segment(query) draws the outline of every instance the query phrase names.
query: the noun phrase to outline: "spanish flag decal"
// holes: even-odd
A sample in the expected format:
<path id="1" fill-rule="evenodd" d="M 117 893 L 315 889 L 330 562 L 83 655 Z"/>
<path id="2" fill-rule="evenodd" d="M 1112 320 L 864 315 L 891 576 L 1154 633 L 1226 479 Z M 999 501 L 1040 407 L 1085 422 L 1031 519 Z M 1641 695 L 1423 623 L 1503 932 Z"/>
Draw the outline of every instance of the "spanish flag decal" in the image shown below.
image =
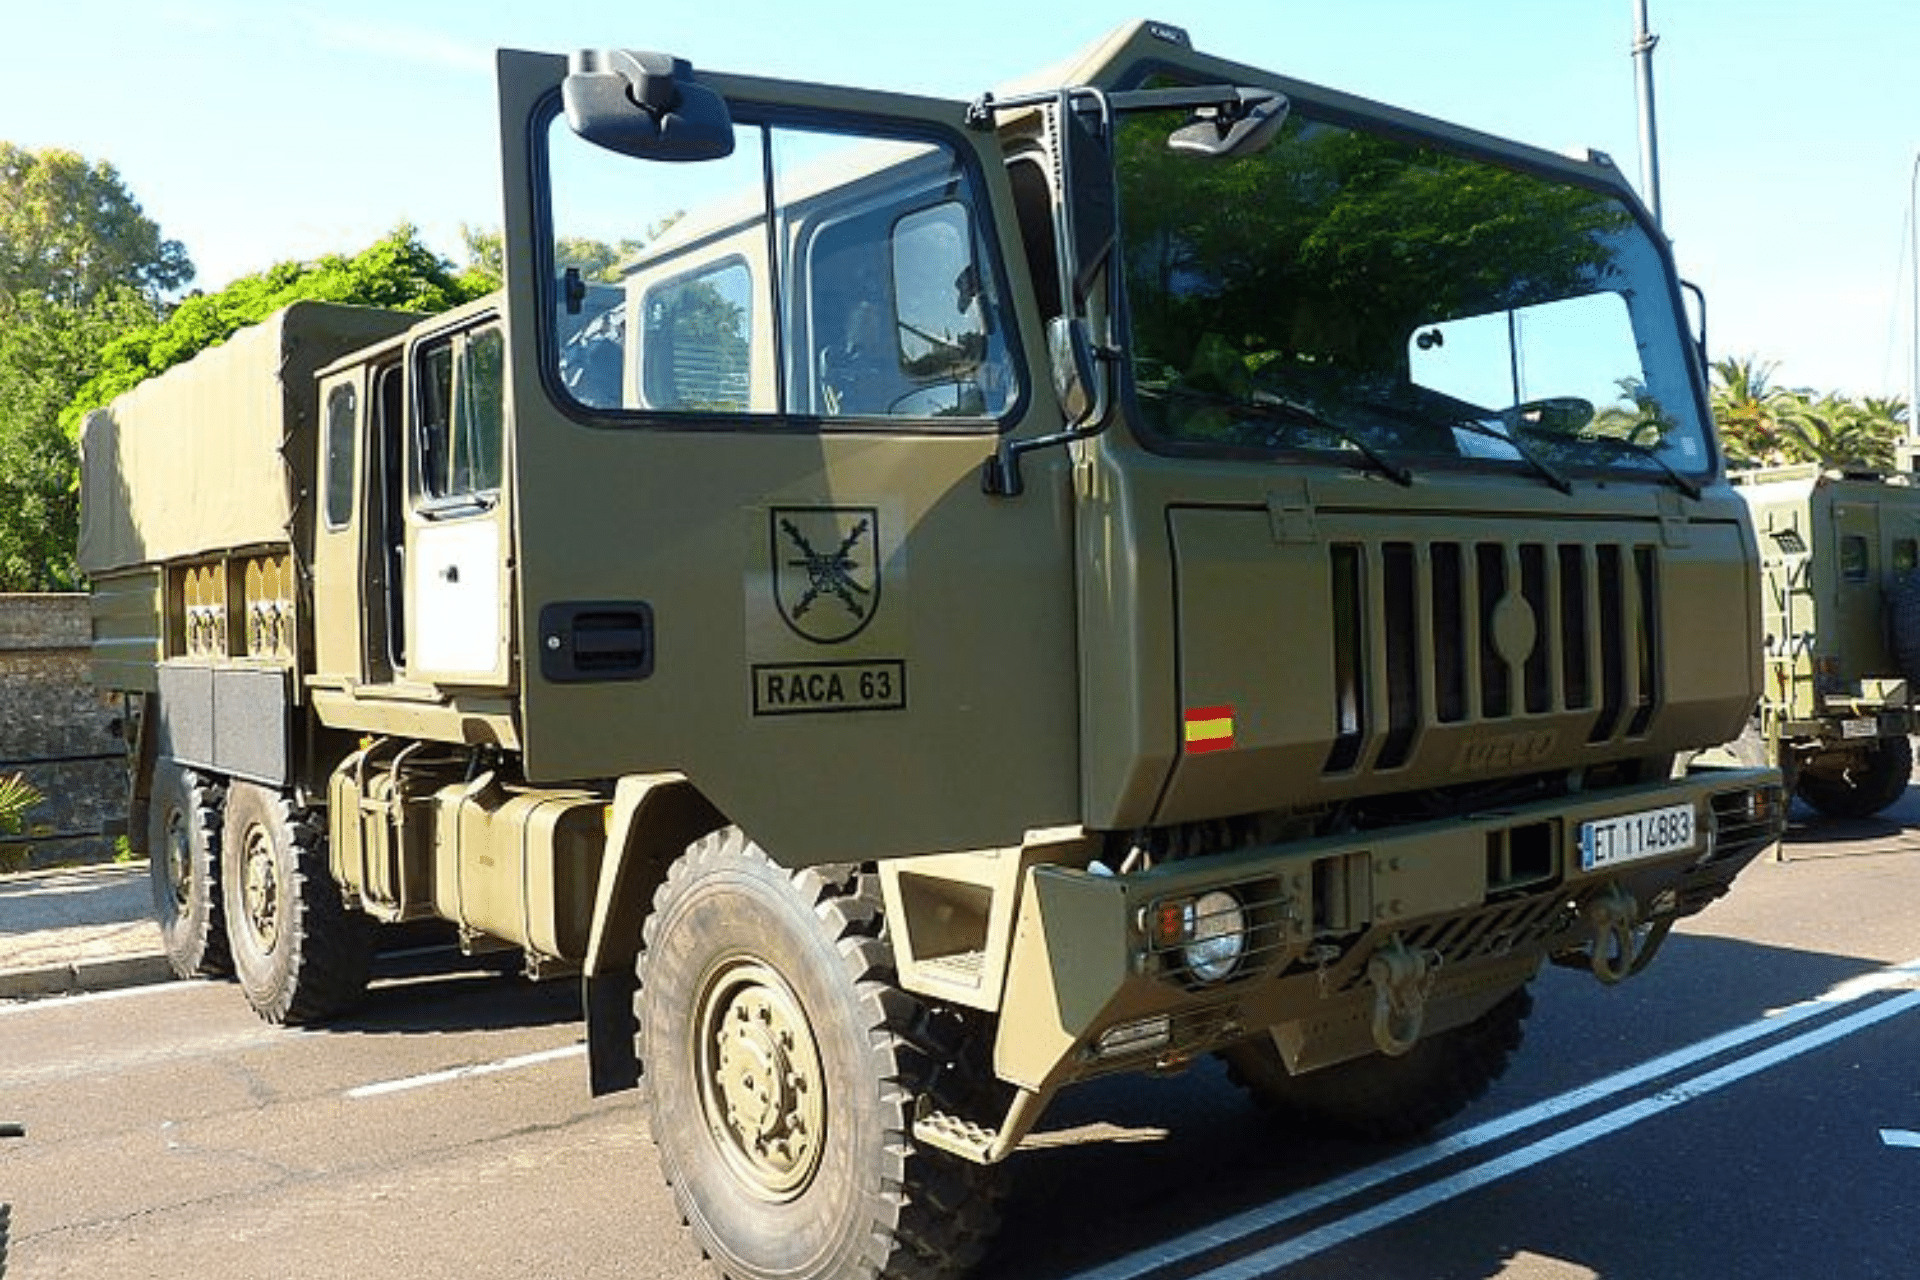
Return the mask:
<path id="1" fill-rule="evenodd" d="M 1231 705 L 1187 709 L 1184 715 L 1184 731 L 1185 749 L 1187 753 L 1200 753 L 1230 749 L 1234 744 L 1233 709 Z"/>

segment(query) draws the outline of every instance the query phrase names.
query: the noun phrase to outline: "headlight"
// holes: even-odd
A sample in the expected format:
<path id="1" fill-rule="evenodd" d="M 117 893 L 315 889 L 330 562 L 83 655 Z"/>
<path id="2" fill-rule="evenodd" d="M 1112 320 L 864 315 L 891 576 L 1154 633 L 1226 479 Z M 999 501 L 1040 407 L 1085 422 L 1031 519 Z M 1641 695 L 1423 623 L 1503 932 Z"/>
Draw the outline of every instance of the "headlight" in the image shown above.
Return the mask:
<path id="1" fill-rule="evenodd" d="M 1214 982 L 1226 978 L 1236 969 L 1245 951 L 1247 936 L 1246 915 L 1238 898 L 1227 890 L 1211 890 L 1186 904 L 1185 934 L 1190 940 L 1181 948 L 1180 955 L 1187 970 L 1199 981 Z"/>

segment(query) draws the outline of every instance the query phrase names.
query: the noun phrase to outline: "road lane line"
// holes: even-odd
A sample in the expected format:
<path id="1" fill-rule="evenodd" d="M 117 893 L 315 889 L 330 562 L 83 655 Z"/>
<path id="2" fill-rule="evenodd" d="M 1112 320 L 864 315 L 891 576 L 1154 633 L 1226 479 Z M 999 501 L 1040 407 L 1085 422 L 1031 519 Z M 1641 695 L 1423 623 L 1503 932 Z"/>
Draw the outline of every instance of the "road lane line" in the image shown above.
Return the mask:
<path id="1" fill-rule="evenodd" d="M 1846 1006 L 1865 997 L 1904 985 L 1920 973 L 1920 956 L 1911 960 L 1849 979 L 1821 995 L 1765 1014 L 1760 1018 L 1556 1096 L 1294 1194 L 1194 1230 L 1077 1274 L 1072 1280 L 1136 1280 L 1166 1266 L 1284 1224 L 1420 1170 L 1503 1139 L 1562 1114 L 1573 1112 Z"/>
<path id="2" fill-rule="evenodd" d="M 585 1054 L 585 1044 L 574 1044 L 485 1063 L 466 1066 L 359 1086 L 346 1091 L 345 1096 L 355 1100 L 391 1094 L 474 1077 L 486 1076 L 581 1056 Z"/>
<path id="3" fill-rule="evenodd" d="M 18 998 L 0 1003 L 0 1017 L 52 1010 L 70 1009 L 76 1006 L 175 992 L 184 988 L 207 985 L 198 979 L 169 981 L 108 990 Z"/>
<path id="4" fill-rule="evenodd" d="M 1677 1107 L 1885 1021 L 1920 1008 L 1920 991 L 1908 991 L 1874 1006 L 1829 1023 L 1560 1132 L 1553 1133 L 1515 1151 L 1388 1200 L 1271 1247 L 1194 1276 L 1191 1280 L 1252 1280 L 1372 1232 Z"/>
<path id="5" fill-rule="evenodd" d="M 1891 1147 L 1920 1149 L 1920 1132 L 1905 1130 L 1883 1129 L 1878 1132 L 1884 1145 Z"/>

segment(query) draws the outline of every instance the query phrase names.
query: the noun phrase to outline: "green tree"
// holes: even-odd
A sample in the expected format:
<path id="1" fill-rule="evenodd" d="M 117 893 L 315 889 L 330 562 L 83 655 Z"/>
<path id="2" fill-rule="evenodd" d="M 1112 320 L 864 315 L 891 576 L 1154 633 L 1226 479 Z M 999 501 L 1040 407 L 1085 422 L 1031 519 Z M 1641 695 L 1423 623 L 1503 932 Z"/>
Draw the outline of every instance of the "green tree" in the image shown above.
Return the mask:
<path id="1" fill-rule="evenodd" d="M 108 343 L 130 329 L 151 325 L 164 311 L 164 294 L 190 279 L 194 269 L 179 242 L 165 239 L 110 166 L 57 150 L 33 152 L 0 141 L 0 590 L 45 590 L 74 586 L 71 549 L 77 518 L 72 442 L 59 426 L 60 410 L 98 369 Z"/>
<path id="2" fill-rule="evenodd" d="M 0 141 L 0 317 L 24 300 L 38 299 L 57 306 L 82 307 L 105 294 L 129 286 L 157 304 L 164 295 L 190 281 L 195 269 L 180 242 L 163 238 L 156 223 L 145 214 L 111 165 L 61 150 L 31 151 Z"/>

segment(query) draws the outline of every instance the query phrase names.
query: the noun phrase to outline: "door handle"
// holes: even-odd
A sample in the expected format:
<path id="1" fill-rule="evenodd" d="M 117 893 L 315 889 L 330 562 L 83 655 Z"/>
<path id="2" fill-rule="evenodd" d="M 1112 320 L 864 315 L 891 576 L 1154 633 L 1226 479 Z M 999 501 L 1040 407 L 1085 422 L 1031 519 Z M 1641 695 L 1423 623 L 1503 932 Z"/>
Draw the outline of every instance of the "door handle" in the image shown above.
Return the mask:
<path id="1" fill-rule="evenodd" d="M 549 681 L 559 683 L 644 679 L 652 675 L 655 650 L 652 609 L 646 602 L 566 602 L 543 606 L 539 621 L 541 674 Z"/>

